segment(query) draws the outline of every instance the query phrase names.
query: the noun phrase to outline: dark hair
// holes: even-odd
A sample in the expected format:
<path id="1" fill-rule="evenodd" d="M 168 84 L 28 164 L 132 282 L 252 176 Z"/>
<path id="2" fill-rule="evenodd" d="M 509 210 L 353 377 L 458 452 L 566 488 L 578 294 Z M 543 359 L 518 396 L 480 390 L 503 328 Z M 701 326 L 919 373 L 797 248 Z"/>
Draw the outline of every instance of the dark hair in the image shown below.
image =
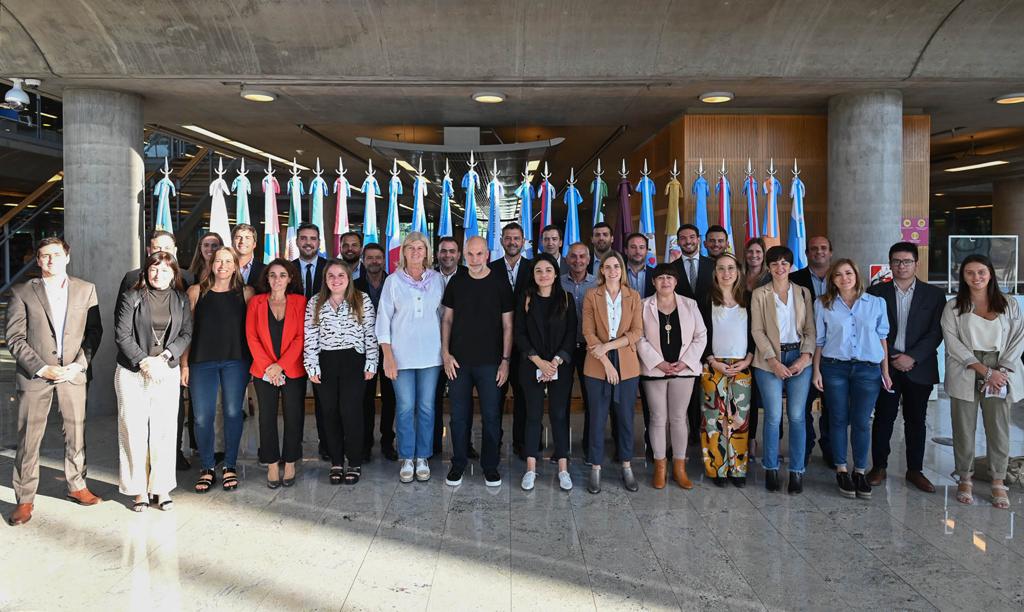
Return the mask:
<path id="1" fill-rule="evenodd" d="M 608 229 L 611 234 L 613 232 L 613 228 L 606 222 L 602 221 L 594 225 L 592 229 L 592 233 L 597 230 L 604 228 Z"/>
<path id="2" fill-rule="evenodd" d="M 283 267 L 289 276 L 289 281 L 284 294 L 303 294 L 303 288 L 298 270 L 293 263 L 280 257 L 273 260 L 262 269 L 260 276 L 256 284 L 256 290 L 260 293 L 270 293 L 269 280 L 269 274 L 270 268 L 276 265 Z"/>
<path id="3" fill-rule="evenodd" d="M 503 226 L 501 233 L 503 234 L 508 231 L 520 231 L 521 235 L 525 236 L 525 232 L 522 226 L 518 223 L 513 221 Z"/>
<path id="4" fill-rule="evenodd" d="M 728 231 L 723 226 L 719 225 L 710 225 L 705 234 L 706 236 L 712 233 L 722 233 L 728 235 Z"/>
<path id="5" fill-rule="evenodd" d="M 362 240 L 362 235 L 357 232 L 353 231 L 345 232 L 338 237 L 339 244 L 347 237 L 352 236 L 356 237 L 361 244 Z"/>
<path id="6" fill-rule="evenodd" d="M 785 260 L 792 265 L 794 260 L 793 252 L 788 247 L 781 245 L 777 245 L 768 249 L 764 256 L 765 266 L 780 260 Z"/>
<path id="7" fill-rule="evenodd" d="M 170 287 L 179 291 L 183 290 L 183 284 L 179 267 L 176 258 L 168 252 L 159 251 L 147 257 L 140 271 L 138 279 L 132 289 L 152 288 L 149 282 L 148 275 L 149 270 L 153 267 L 162 264 L 167 264 L 173 272 L 173 276 Z"/>
<path id="8" fill-rule="evenodd" d="M 677 240 L 678 240 L 680 233 L 685 230 L 691 230 L 700 238 L 701 234 L 699 229 L 696 225 L 687 223 L 681 225 L 678 229 L 676 233 Z"/>
<path id="9" fill-rule="evenodd" d="M 679 275 L 675 265 L 670 263 L 658 263 L 651 272 L 651 278 L 656 280 L 659 276 L 663 276 L 667 275 L 673 277 L 678 284 L 679 280 Z"/>
<path id="10" fill-rule="evenodd" d="M 561 229 L 556 225 L 552 224 L 544 227 L 541 232 L 541 235 L 549 231 L 556 231 L 559 236 L 559 240 L 563 240 L 563 235 Z"/>
<path id="11" fill-rule="evenodd" d="M 70 246 L 63 238 L 54 236 L 41 239 L 36 245 L 35 250 L 35 255 L 38 256 L 39 252 L 43 247 L 55 244 L 61 245 L 66 255 L 70 255 Z"/>
<path id="12" fill-rule="evenodd" d="M 903 241 L 893 244 L 890 248 L 888 254 L 889 259 L 891 260 L 896 252 L 907 252 L 912 254 L 915 262 L 919 261 L 919 256 L 917 246 L 910 242 Z"/>
<path id="13" fill-rule="evenodd" d="M 318 238 L 320 237 L 320 228 L 316 224 L 310 223 L 303 223 L 298 226 L 296 232 L 296 236 L 300 232 L 304 230 L 312 230 L 316 231 Z"/>
<path id="14" fill-rule="evenodd" d="M 829 246 L 829 251 L 833 251 L 833 246 L 831 241 L 828 236 L 818 235 L 820 236 L 812 236 L 808 238 L 806 244 L 805 251 L 809 251 L 810 240 L 817 238 L 824 238 Z"/>
<path id="15" fill-rule="evenodd" d="M 173 233 L 163 230 L 154 230 L 149 236 L 149 242 L 161 237 L 169 237 L 172 242 L 176 244 L 176 239 Z"/>
<path id="16" fill-rule="evenodd" d="M 624 245 L 629 245 L 630 241 L 636 238 L 641 238 L 644 242 L 645 246 L 649 246 L 647 236 L 641 233 L 633 232 L 628 235 L 624 241 Z"/>
<path id="17" fill-rule="evenodd" d="M 452 236 L 445 236 L 438 239 L 438 251 L 441 245 L 445 242 L 451 242 L 455 244 L 461 253 L 461 245 L 458 240 L 457 240 Z"/>
<path id="18" fill-rule="evenodd" d="M 987 267 L 990 275 L 987 291 L 988 305 L 989 309 L 996 313 L 1003 314 L 1008 306 L 1006 298 L 1000 289 L 996 280 L 996 276 L 993 264 L 987 256 L 979 254 L 970 254 L 962 261 L 959 268 L 959 284 L 956 296 L 955 308 L 959 314 L 969 313 L 973 306 L 970 294 L 970 290 L 964 278 L 964 270 L 969 263 L 981 263 Z"/>
<path id="19" fill-rule="evenodd" d="M 256 228 L 252 225 L 248 224 L 240 223 L 235 225 L 231 232 L 231 236 L 232 240 L 239 232 L 244 231 L 248 231 L 252 233 L 255 239 L 258 235 Z"/>
<path id="20" fill-rule="evenodd" d="M 378 250 L 387 257 L 387 252 L 381 244 L 374 242 L 372 243 L 368 243 L 361 248 L 364 255 L 367 250 Z"/>
<path id="21" fill-rule="evenodd" d="M 224 246 L 223 238 L 217 233 L 213 232 L 208 232 L 201 236 L 196 245 L 191 264 L 189 268 L 195 279 L 196 283 L 200 282 L 208 269 L 206 260 L 202 257 L 202 245 L 203 241 L 210 237 L 216 238 L 221 246 Z"/>
<path id="22" fill-rule="evenodd" d="M 841 258 L 831 264 L 826 275 L 826 292 L 818 298 L 826 309 L 831 309 L 837 298 L 839 298 L 839 291 L 835 284 L 833 276 L 837 273 L 839 267 L 845 265 L 849 266 L 854 272 L 856 279 L 856 284 L 854 288 L 856 295 L 855 299 L 859 299 L 863 294 L 865 289 L 862 275 L 857 265 L 853 260 L 846 258 Z"/>
<path id="23" fill-rule="evenodd" d="M 569 294 L 562 288 L 558 279 L 559 267 L 557 260 L 551 255 L 543 251 L 535 257 L 533 261 L 534 270 L 539 262 L 547 262 L 554 268 L 555 280 L 551 289 L 551 297 L 556 298 L 561 293 L 562 300 L 553 299 L 553 311 L 549 313 L 549 317 L 560 317 L 564 315 L 569 306 Z M 539 295 L 539 287 L 536 282 L 534 275 L 531 270 L 526 288 L 523 305 L 524 311 L 529 311 L 529 307 L 532 300 Z"/>

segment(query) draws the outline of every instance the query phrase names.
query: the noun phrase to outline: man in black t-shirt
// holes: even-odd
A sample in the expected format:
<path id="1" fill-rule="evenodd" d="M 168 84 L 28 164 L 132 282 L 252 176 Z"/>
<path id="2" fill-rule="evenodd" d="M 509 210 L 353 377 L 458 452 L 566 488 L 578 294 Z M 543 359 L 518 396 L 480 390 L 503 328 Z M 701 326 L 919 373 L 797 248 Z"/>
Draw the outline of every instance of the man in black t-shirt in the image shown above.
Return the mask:
<path id="1" fill-rule="evenodd" d="M 472 390 L 476 388 L 479 401 L 482 424 L 481 466 L 487 486 L 496 487 L 502 484 L 498 470 L 501 423 L 499 389 L 508 378 L 513 326 L 513 295 L 508 280 L 488 267 L 489 252 L 486 240 L 476 235 L 465 243 L 465 256 L 468 268 L 466 273 L 456 275 L 449 281 L 442 300 L 443 314 L 441 331 L 442 353 L 445 372 L 450 381 L 449 392 L 451 407 L 450 421 L 453 451 L 452 466 L 446 478 L 446 485 L 459 486 L 466 466 L 472 421 Z"/>

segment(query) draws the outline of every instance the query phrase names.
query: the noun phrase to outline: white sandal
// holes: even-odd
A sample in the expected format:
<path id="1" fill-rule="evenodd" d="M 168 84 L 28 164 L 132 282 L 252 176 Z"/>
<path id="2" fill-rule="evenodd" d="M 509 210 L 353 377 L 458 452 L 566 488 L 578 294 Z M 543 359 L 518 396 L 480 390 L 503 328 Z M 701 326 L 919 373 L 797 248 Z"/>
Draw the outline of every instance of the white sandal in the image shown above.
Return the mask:
<path id="1" fill-rule="evenodd" d="M 1010 500 L 1008 496 L 1009 488 L 1005 485 L 999 485 L 993 484 L 992 487 L 993 492 L 992 495 L 992 506 L 999 509 L 1009 509 L 1010 505 Z M 997 491 L 1002 492 L 1002 495 L 997 495 Z"/>
<path id="2" fill-rule="evenodd" d="M 956 495 L 956 500 L 960 503 L 967 505 L 973 504 L 973 482 L 969 480 L 963 480 L 961 479 L 958 484 L 958 489 Z M 966 485 L 966 490 L 961 490 L 960 487 L 962 487 Z"/>

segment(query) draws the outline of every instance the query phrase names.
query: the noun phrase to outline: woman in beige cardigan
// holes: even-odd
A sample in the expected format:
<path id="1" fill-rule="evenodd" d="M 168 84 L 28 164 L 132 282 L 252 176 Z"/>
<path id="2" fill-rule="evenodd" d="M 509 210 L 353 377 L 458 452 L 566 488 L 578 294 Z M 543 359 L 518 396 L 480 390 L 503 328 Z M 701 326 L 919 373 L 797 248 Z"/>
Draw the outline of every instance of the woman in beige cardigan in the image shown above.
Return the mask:
<path id="1" fill-rule="evenodd" d="M 954 448 L 955 473 L 959 480 L 957 500 L 968 505 L 973 502 L 972 482 L 977 415 L 980 404 L 984 426 L 992 487 L 992 505 L 1001 509 L 1009 509 L 1010 502 L 1004 482 L 1009 457 L 1010 408 L 1016 402 L 1024 399 L 1024 375 L 1020 356 L 1024 350 L 1024 320 L 1015 298 L 1008 299 L 999 289 L 991 261 L 983 255 L 970 255 L 961 263 L 957 296 L 946 304 L 941 319 L 946 358 L 944 388 L 950 397 Z"/>
<path id="2" fill-rule="evenodd" d="M 637 350 L 642 364 L 641 379 L 650 410 L 649 435 L 654 458 L 653 486 L 657 489 L 664 488 L 667 476 L 666 441 L 666 427 L 670 424 L 673 453 L 673 476 L 679 486 L 685 489 L 693 488 L 685 469 L 686 448 L 688 435 L 687 411 L 695 382 L 701 373 L 701 359 L 706 343 L 706 328 L 696 302 L 675 293 L 678 277 L 674 265 L 661 263 L 648 273 L 653 274 L 656 293 L 642 301 L 643 336 L 639 339 Z"/>

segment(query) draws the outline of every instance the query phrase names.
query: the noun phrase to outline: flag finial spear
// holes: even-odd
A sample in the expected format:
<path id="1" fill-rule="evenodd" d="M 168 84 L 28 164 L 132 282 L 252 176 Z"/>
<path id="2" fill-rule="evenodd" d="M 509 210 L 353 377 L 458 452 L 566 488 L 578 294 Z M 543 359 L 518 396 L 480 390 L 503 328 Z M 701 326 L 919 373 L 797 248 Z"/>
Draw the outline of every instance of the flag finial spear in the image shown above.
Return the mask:
<path id="1" fill-rule="evenodd" d="M 621 178 L 625 179 L 628 178 L 628 173 L 626 167 L 626 163 L 624 159 L 622 159 L 622 161 L 620 173 Z"/>
<path id="2" fill-rule="evenodd" d="M 372 158 L 368 158 L 368 169 L 366 172 L 367 177 L 373 177 L 375 173 L 375 172 L 372 165 Z"/>
<path id="3" fill-rule="evenodd" d="M 776 171 L 774 167 L 774 160 L 772 157 L 770 160 L 770 167 L 768 171 L 769 176 L 773 177 L 776 175 Z"/>
<path id="4" fill-rule="evenodd" d="M 417 173 L 419 178 L 423 178 L 422 156 L 418 161 Z"/>
<path id="5" fill-rule="evenodd" d="M 703 177 L 705 174 L 702 157 L 699 160 L 699 167 L 697 173 L 698 176 Z"/>
<path id="6" fill-rule="evenodd" d="M 222 179 L 225 172 L 223 168 L 223 157 L 218 157 L 218 167 L 215 171 L 218 177 L 218 179 Z"/>
<path id="7" fill-rule="evenodd" d="M 319 157 L 317 157 L 316 160 L 316 168 L 314 171 L 315 176 L 319 178 L 321 177 L 323 172 L 321 168 Z"/>
<path id="8" fill-rule="evenodd" d="M 571 168 L 570 173 L 570 177 L 568 183 L 570 185 L 575 185 L 576 180 L 575 179 L 574 172 L 574 168 Z"/>
<path id="9" fill-rule="evenodd" d="M 649 175 L 648 164 L 646 157 L 644 160 L 644 166 L 642 174 L 645 177 Z"/>
<path id="10" fill-rule="evenodd" d="M 240 169 L 237 171 L 238 175 L 245 177 L 248 173 L 248 172 L 245 167 L 245 159 L 243 156 L 241 159 Z"/>
<path id="11" fill-rule="evenodd" d="M 469 166 L 471 170 L 475 167 L 476 163 L 473 149 L 472 151 L 471 149 L 470 154 Z"/>
<path id="12" fill-rule="evenodd" d="M 161 173 L 163 174 L 165 179 L 168 178 L 171 173 L 169 166 L 168 159 L 165 155 L 164 160 L 164 165 L 162 170 L 161 168 Z"/>
<path id="13" fill-rule="evenodd" d="M 720 176 L 724 177 L 727 173 L 724 157 L 722 160 L 721 169 L 719 172 Z"/>
<path id="14" fill-rule="evenodd" d="M 292 168 L 291 167 L 290 173 L 293 177 L 297 178 L 298 177 L 300 172 L 297 165 L 297 161 L 295 157 L 293 157 Z"/>
<path id="15" fill-rule="evenodd" d="M 492 181 L 496 181 L 499 174 L 498 168 L 497 165 L 497 159 L 495 158 L 492 162 Z"/>
<path id="16" fill-rule="evenodd" d="M 528 160 L 526 164 L 524 167 L 524 171 L 521 176 L 524 182 L 528 182 L 530 174 L 529 169 L 529 164 Z"/>
<path id="17" fill-rule="evenodd" d="M 748 157 L 747 172 L 748 177 L 754 176 L 753 175 L 752 166 L 751 162 L 751 158 Z"/>
<path id="18" fill-rule="evenodd" d="M 794 159 L 793 170 L 791 171 L 794 177 L 795 178 L 799 176 L 800 172 L 798 168 L 797 161 L 795 157 Z"/>
<path id="19" fill-rule="evenodd" d="M 670 174 L 673 180 L 677 178 L 679 174 L 678 169 L 678 161 L 674 160 L 673 164 L 673 168 Z"/>
<path id="20" fill-rule="evenodd" d="M 398 168 L 397 165 L 397 159 L 393 157 L 393 167 L 391 171 L 391 174 L 393 178 L 397 178 L 399 174 Z"/>
<path id="21" fill-rule="evenodd" d="M 602 167 L 600 157 L 597 161 L 597 170 L 595 171 L 595 175 L 598 179 L 599 178 L 604 174 Z"/>
<path id="22" fill-rule="evenodd" d="M 551 175 L 548 168 L 548 164 L 546 161 L 544 165 L 544 170 L 542 174 L 542 176 L 545 180 L 549 179 Z"/>
<path id="23" fill-rule="evenodd" d="M 271 158 L 267 158 L 268 163 L 267 165 L 267 169 L 265 173 L 268 178 L 272 178 L 272 177 L 275 172 L 272 166 L 272 162 Z"/>
<path id="24" fill-rule="evenodd" d="M 338 168 L 335 172 L 338 174 L 339 178 L 344 177 L 347 171 L 344 167 L 342 158 L 340 155 L 338 158 Z"/>

